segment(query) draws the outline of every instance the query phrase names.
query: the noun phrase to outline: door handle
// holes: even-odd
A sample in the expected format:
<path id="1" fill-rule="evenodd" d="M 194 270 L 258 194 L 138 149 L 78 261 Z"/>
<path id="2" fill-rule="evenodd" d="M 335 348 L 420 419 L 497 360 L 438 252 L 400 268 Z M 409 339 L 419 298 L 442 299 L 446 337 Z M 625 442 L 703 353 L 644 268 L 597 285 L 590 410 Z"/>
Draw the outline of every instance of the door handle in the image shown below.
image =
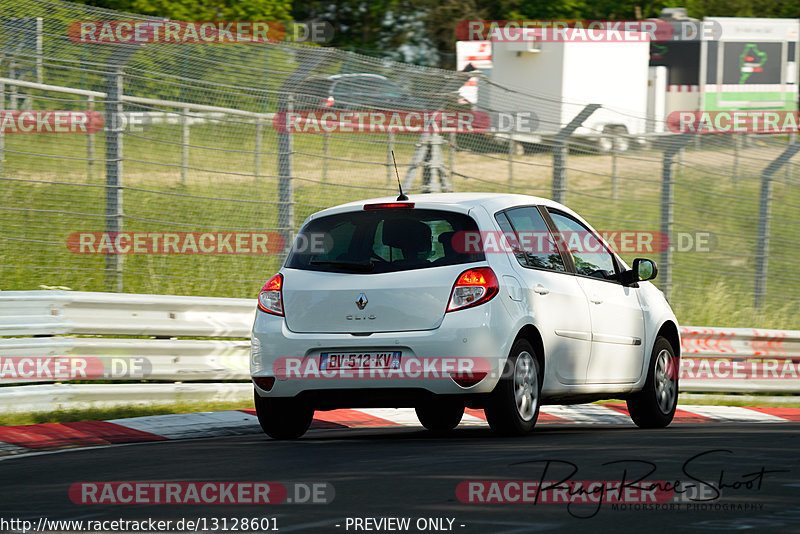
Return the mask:
<path id="1" fill-rule="evenodd" d="M 596 296 L 594 296 L 590 298 L 590 301 L 595 304 L 602 304 L 603 300 L 600 298 Z"/>
<path id="2" fill-rule="evenodd" d="M 540 284 L 539 284 L 534 288 L 534 292 L 541 295 L 545 295 L 549 293 L 549 289 L 546 288 Z"/>

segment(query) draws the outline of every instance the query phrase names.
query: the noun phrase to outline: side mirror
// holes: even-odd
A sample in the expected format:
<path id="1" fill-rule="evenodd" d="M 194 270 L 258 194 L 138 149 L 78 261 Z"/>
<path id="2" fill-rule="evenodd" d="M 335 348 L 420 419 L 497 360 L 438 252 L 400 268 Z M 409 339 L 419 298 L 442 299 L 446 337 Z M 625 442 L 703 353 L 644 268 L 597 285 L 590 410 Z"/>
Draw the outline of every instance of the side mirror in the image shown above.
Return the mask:
<path id="1" fill-rule="evenodd" d="M 636 258 L 633 263 L 632 271 L 636 274 L 638 281 L 647 281 L 656 278 L 658 271 L 657 264 L 653 260 L 641 258 Z"/>
<path id="2" fill-rule="evenodd" d="M 638 258 L 634 260 L 632 269 L 622 272 L 614 278 L 618 279 L 624 286 L 633 286 L 640 281 L 647 281 L 655 278 L 658 272 L 656 263 L 652 260 L 642 258 Z"/>

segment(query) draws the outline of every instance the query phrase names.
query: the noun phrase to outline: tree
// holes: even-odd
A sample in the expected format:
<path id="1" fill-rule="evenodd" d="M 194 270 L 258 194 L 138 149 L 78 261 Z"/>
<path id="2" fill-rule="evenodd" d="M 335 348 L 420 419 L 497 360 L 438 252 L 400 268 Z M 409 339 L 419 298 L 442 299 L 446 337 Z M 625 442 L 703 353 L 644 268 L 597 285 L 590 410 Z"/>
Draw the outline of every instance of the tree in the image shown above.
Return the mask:
<path id="1" fill-rule="evenodd" d="M 232 21 L 239 20 L 273 20 L 286 21 L 291 19 L 291 0 L 197 0 L 78 0 L 82 3 L 93 6 L 159 17 L 164 17 L 174 20 L 199 21 L 226 20 Z"/>

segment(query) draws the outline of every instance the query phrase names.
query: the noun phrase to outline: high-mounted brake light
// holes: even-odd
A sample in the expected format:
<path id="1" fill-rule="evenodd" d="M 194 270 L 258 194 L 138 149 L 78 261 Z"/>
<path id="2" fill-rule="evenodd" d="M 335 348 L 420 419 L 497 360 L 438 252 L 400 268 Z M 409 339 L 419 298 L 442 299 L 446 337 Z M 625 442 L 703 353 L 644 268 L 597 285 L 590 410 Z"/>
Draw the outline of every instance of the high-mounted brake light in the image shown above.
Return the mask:
<path id="1" fill-rule="evenodd" d="M 282 274 L 277 274 L 268 280 L 259 293 L 258 302 L 258 308 L 263 311 L 275 315 L 284 316 L 282 301 L 282 292 L 283 278 Z"/>
<path id="2" fill-rule="evenodd" d="M 454 285 L 448 305 L 447 311 L 453 311 L 467 308 L 479 305 L 489 301 L 499 292 L 499 285 L 496 276 L 490 267 L 482 267 L 465 271 L 459 275 Z"/>
<path id="3" fill-rule="evenodd" d="M 403 202 L 394 202 L 390 203 L 386 203 L 364 204 L 364 210 L 380 209 L 403 208 L 414 208 L 415 203 Z"/>

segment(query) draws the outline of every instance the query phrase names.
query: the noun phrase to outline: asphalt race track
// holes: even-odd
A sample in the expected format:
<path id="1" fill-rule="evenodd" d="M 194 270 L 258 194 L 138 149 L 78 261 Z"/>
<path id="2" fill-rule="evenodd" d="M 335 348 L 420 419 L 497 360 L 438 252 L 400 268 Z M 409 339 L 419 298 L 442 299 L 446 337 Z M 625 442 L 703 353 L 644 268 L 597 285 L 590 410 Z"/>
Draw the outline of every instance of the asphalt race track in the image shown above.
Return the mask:
<path id="1" fill-rule="evenodd" d="M 374 523 L 380 518 L 408 518 L 410 532 L 511 533 L 540 532 L 800 532 L 800 424 L 680 424 L 664 430 L 643 430 L 621 425 L 552 424 L 539 426 L 534 434 L 525 438 L 498 438 L 487 428 L 460 428 L 442 439 L 417 428 L 326 429 L 313 431 L 297 442 L 278 442 L 261 435 L 251 435 L 119 445 L 89 449 L 48 452 L 0 460 L 0 517 L 36 520 L 40 518 L 77 520 L 152 519 L 170 520 L 226 518 L 274 518 L 280 532 L 395 532 L 398 523 Z M 87 481 L 250 481 L 331 483 L 336 494 L 328 504 L 213 505 L 161 504 L 75 504 L 68 494 L 72 484 Z M 629 504 L 627 511 L 612 503 L 512 503 L 472 504 L 459 501 L 455 491 L 460 482 L 481 480 L 528 481 L 620 481 L 624 475 L 626 483 L 639 478 L 650 481 L 697 481 L 695 488 L 673 498 L 669 509 L 652 509 L 652 505 Z M 721 497 L 702 503 L 689 498 L 704 481 L 718 485 L 722 479 Z M 4 531 L 16 531 L 5 524 Z"/>

